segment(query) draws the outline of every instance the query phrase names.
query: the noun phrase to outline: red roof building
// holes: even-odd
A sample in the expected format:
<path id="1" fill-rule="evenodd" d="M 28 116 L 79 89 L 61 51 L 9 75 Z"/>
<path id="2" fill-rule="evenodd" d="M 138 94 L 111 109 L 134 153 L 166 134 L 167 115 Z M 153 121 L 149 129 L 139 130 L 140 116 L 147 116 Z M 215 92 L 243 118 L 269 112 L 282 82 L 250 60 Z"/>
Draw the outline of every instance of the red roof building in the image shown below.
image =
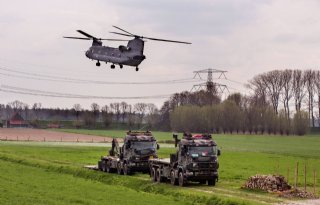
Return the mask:
<path id="1" fill-rule="evenodd" d="M 16 112 L 8 122 L 7 127 L 12 127 L 10 128 L 19 127 L 27 127 L 29 126 L 27 122 L 27 121 L 24 120 L 21 115 L 17 112 Z"/>

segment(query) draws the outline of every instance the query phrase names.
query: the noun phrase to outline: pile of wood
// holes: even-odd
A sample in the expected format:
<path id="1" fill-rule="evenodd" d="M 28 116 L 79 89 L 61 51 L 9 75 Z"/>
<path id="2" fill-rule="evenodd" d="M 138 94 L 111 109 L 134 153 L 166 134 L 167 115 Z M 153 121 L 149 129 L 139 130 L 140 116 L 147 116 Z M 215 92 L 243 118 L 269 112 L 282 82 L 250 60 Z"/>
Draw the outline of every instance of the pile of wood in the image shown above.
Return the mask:
<path id="1" fill-rule="evenodd" d="M 283 176 L 279 175 L 256 175 L 249 178 L 243 187 L 243 188 L 254 189 L 258 189 L 267 191 L 272 192 L 281 192 L 292 189 L 291 188 L 291 187 L 287 182 Z"/>

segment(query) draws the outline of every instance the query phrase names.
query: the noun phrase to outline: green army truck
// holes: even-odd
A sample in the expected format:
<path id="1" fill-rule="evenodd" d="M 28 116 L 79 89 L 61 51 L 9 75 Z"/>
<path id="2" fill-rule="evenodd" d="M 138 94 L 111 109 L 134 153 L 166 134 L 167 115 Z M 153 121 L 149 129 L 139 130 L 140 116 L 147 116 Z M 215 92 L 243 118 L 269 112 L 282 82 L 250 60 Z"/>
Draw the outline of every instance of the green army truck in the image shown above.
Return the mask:
<path id="1" fill-rule="evenodd" d="M 100 157 L 102 158 L 98 163 L 98 169 L 105 172 L 116 172 L 119 174 L 129 175 L 135 172 L 149 173 L 149 167 L 148 160 L 150 159 L 157 158 L 157 149 L 159 149 L 159 145 L 157 143 L 155 138 L 150 131 L 142 132 L 135 132 L 129 131 L 124 139 L 122 146 L 120 148 L 118 141 L 114 138 L 112 141 L 112 147 L 109 151 L 109 155 Z"/>
<path id="2" fill-rule="evenodd" d="M 169 180 L 173 186 L 174 185 L 184 186 L 190 181 L 194 181 L 203 184 L 207 183 L 210 186 L 214 186 L 218 180 L 218 170 L 219 166 L 218 159 L 218 155 L 220 155 L 220 151 L 217 147 L 217 145 L 209 134 L 202 134 L 192 135 L 185 132 L 182 139 L 178 141 L 178 135 L 174 134 L 173 136 L 175 140 L 175 146 L 179 145 L 175 154 L 171 154 L 169 159 L 149 159 L 150 171 L 150 177 L 153 182 L 164 182 Z"/>

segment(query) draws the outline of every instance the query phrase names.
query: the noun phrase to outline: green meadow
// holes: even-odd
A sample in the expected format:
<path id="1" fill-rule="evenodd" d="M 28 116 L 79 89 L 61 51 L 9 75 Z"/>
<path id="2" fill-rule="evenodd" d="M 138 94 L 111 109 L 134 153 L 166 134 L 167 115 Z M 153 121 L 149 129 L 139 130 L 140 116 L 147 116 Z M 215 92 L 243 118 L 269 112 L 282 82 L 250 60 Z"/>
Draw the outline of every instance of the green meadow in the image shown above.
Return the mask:
<path id="1" fill-rule="evenodd" d="M 210 187 L 193 183 L 184 188 L 174 187 L 169 184 L 152 184 L 147 174 L 136 174 L 132 176 L 122 176 L 84 169 L 83 165 L 96 164 L 100 157 L 107 153 L 108 148 L 104 147 L 63 145 L 51 145 L 47 143 L 26 143 L 0 142 L 0 198 L 1 204 L 151 204 L 269 204 L 289 201 L 274 194 L 258 191 L 246 190 L 241 188 L 248 177 L 257 174 L 279 174 L 289 177 L 289 183 L 294 184 L 294 174 L 296 163 L 299 162 L 299 173 L 298 186 L 304 188 L 304 166 L 307 166 L 307 187 L 309 191 L 313 191 L 313 170 L 320 176 L 320 136 L 306 136 L 302 137 L 290 136 L 282 136 L 232 135 L 213 135 L 222 151 L 220 158 L 219 181 L 215 187 Z M 111 131 L 79 130 L 83 133 L 105 136 L 124 136 L 124 131 Z M 171 140 L 171 133 L 159 132 L 153 132 L 159 141 Z M 167 148 L 163 146 L 158 152 L 160 157 L 168 157 L 170 153 L 175 152 L 175 148 Z M 320 183 L 319 176 L 316 180 L 316 191 L 319 196 Z"/>

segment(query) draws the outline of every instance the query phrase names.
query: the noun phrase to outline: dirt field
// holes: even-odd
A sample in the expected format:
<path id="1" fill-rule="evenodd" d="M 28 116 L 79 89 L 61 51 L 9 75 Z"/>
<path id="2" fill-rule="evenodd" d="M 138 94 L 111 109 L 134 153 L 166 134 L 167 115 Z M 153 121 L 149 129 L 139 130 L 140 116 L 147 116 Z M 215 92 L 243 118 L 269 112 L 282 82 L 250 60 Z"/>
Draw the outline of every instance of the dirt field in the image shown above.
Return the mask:
<path id="1" fill-rule="evenodd" d="M 37 129 L 13 128 L 0 128 L 0 140 L 26 141 L 50 141 L 55 142 L 59 141 L 66 142 L 111 142 L 113 138 L 109 137 L 105 137 L 90 135 L 67 133 L 66 133 L 54 131 Z"/>

